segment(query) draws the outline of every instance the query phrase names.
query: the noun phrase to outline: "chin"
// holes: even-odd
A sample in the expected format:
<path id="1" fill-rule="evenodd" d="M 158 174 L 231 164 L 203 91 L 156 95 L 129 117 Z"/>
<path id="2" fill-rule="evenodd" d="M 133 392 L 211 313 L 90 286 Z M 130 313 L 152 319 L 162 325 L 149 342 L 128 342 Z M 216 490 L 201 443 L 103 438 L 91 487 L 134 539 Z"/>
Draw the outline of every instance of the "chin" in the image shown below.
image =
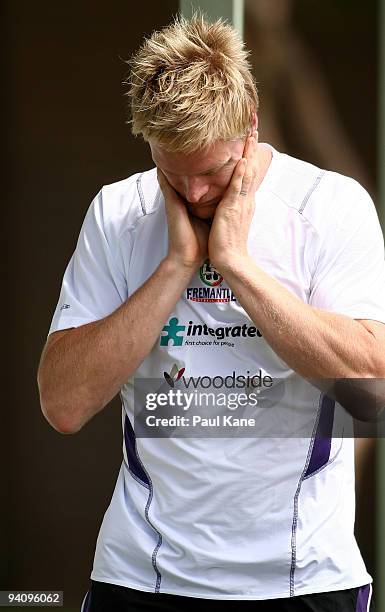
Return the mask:
<path id="1" fill-rule="evenodd" d="M 207 219 L 211 219 L 214 217 L 215 211 L 217 204 L 212 204 L 214 205 L 207 206 L 203 206 L 194 208 L 190 206 L 189 209 L 190 213 L 195 217 L 206 220 Z"/>

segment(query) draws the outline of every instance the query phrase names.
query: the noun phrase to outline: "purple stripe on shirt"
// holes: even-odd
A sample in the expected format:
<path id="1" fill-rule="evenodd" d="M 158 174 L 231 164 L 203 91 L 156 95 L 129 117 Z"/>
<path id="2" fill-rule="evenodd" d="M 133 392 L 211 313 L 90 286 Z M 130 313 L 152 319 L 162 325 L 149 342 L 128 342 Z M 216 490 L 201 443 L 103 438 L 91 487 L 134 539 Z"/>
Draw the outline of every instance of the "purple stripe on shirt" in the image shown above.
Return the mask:
<path id="1" fill-rule="evenodd" d="M 320 413 L 319 419 L 316 432 L 311 455 L 307 470 L 304 476 L 305 477 L 309 476 L 325 465 L 328 461 L 330 456 L 332 431 L 334 418 L 335 402 L 326 395 L 322 395 Z"/>
<path id="2" fill-rule="evenodd" d="M 137 454 L 136 445 L 136 439 L 135 434 L 130 421 L 127 415 L 125 417 L 124 435 L 127 458 L 129 468 L 134 475 L 141 481 L 149 486 L 148 478 L 140 462 L 139 458 Z"/>
<path id="3" fill-rule="evenodd" d="M 370 592 L 370 585 L 371 584 L 360 587 L 358 591 L 356 607 L 356 612 L 368 612 L 368 607 Z"/>

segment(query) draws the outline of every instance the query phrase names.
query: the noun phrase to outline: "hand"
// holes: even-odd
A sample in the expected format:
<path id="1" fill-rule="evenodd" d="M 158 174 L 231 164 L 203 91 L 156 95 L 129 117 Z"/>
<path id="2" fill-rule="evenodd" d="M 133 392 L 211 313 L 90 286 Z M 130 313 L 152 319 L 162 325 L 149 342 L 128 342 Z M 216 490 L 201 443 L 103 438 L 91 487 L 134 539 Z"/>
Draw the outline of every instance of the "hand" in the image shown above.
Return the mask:
<path id="1" fill-rule="evenodd" d="M 246 140 L 243 156 L 237 163 L 228 187 L 222 199 L 216 209 L 210 232 L 208 248 L 210 261 L 219 272 L 229 266 L 240 265 L 240 260 L 248 257 L 247 244 L 249 231 L 255 208 L 255 192 L 259 174 L 257 146 L 258 147 L 257 132 L 253 132 Z"/>
<path id="2" fill-rule="evenodd" d="M 208 239 L 210 228 L 204 221 L 194 217 L 189 213 L 185 204 L 179 195 L 170 184 L 162 171 L 158 167 L 157 172 L 158 181 L 162 191 L 165 201 L 165 207 L 167 216 L 169 248 L 167 257 L 186 268 L 188 268 L 195 272 L 208 256 Z"/>

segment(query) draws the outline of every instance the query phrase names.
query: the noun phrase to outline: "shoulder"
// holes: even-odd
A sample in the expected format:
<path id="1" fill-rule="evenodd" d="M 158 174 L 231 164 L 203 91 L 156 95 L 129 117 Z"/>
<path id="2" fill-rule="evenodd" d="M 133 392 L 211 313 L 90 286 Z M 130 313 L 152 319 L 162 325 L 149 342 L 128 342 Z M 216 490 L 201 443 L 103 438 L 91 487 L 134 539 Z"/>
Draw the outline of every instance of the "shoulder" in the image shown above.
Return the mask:
<path id="1" fill-rule="evenodd" d="M 95 198 L 92 204 L 104 225 L 105 229 L 112 228 L 119 232 L 119 229 L 135 227 L 139 220 L 151 214 L 157 210 L 161 204 L 161 194 L 156 175 L 156 167 L 150 170 L 134 174 L 123 180 L 103 186 Z"/>
<path id="2" fill-rule="evenodd" d="M 322 233 L 331 224 L 344 224 L 351 225 L 368 215 L 376 217 L 376 210 L 372 199 L 367 191 L 354 179 L 334 171 L 324 169 L 312 164 L 285 154 L 276 152 L 277 161 L 276 168 L 276 176 L 272 190 L 279 199 L 289 207 L 296 209 L 298 213 L 318 231 Z"/>

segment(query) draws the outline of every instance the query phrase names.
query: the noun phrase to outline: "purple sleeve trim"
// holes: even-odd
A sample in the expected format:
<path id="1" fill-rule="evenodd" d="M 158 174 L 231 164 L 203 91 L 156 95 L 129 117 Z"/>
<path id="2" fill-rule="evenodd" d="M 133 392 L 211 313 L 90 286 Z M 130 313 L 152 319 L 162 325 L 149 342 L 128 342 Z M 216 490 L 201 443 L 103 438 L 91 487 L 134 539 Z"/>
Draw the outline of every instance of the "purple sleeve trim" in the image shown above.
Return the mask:
<path id="1" fill-rule="evenodd" d="M 130 421 L 127 415 L 125 417 L 124 432 L 124 436 L 127 458 L 128 463 L 130 471 L 134 474 L 136 478 L 148 486 L 149 486 L 149 481 L 147 475 L 142 466 L 140 462 L 139 458 L 137 454 L 136 443 L 136 439 L 135 434 Z"/>
<path id="2" fill-rule="evenodd" d="M 322 395 L 319 419 L 315 436 L 311 455 L 307 470 L 304 477 L 308 477 L 317 471 L 327 463 L 330 457 L 331 441 L 334 418 L 335 402 L 326 395 Z"/>

